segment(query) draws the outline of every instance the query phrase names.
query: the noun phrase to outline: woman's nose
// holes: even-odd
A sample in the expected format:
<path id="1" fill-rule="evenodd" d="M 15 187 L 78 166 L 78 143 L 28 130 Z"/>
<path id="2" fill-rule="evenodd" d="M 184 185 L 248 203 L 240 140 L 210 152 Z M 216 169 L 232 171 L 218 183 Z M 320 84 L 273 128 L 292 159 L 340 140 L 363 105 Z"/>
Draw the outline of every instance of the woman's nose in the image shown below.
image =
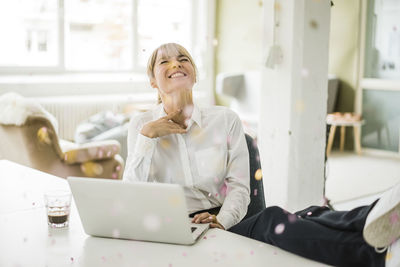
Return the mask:
<path id="1" fill-rule="evenodd" d="M 181 64 L 178 60 L 174 60 L 170 62 L 172 63 L 171 64 L 172 68 L 181 68 Z"/>

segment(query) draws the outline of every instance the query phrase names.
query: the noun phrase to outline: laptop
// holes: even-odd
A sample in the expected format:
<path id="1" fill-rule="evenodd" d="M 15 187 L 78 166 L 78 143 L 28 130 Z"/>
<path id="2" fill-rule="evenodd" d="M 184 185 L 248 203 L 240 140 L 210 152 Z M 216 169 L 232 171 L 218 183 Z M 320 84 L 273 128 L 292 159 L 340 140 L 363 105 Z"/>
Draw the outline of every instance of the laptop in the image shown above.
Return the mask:
<path id="1" fill-rule="evenodd" d="M 209 228 L 209 224 L 192 224 L 188 214 L 183 189 L 180 185 L 163 183 L 129 182 L 117 180 L 77 177 L 67 177 L 85 233 L 92 236 L 169 243 L 189 245 L 194 244 L 205 231 Z"/>

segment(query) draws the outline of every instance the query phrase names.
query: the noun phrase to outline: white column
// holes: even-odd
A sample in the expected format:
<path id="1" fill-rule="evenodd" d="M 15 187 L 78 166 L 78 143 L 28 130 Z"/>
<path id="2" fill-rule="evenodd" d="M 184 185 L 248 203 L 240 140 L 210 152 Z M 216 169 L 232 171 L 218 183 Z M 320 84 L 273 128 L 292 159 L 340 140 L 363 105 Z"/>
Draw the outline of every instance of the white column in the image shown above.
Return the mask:
<path id="1" fill-rule="evenodd" d="M 273 42 L 273 16 L 275 12 L 277 24 L 275 34 L 275 44 L 281 47 L 283 56 L 281 62 L 272 69 L 263 66 L 263 85 L 260 93 L 259 144 L 267 206 L 278 205 L 291 211 L 297 210 L 310 205 L 321 205 L 323 197 L 324 175 L 325 130 L 325 122 L 327 103 L 328 47 L 329 43 L 330 15 L 330 0 L 265 0 L 265 30 L 264 47 L 267 53 L 269 47 Z"/>

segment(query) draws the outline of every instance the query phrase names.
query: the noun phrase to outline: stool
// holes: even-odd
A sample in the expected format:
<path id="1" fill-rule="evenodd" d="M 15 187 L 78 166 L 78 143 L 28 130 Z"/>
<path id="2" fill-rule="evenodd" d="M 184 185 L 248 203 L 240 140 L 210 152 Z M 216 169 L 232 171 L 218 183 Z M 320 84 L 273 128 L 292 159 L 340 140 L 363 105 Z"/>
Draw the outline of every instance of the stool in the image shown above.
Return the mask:
<path id="1" fill-rule="evenodd" d="M 345 131 L 345 126 L 353 126 L 354 138 L 355 145 L 357 154 L 361 154 L 360 130 L 360 126 L 364 124 L 365 121 L 360 118 L 362 117 L 358 114 L 350 113 L 343 113 L 335 112 L 337 113 L 328 114 L 326 123 L 331 126 L 329 134 L 326 154 L 329 156 L 332 148 L 335 133 L 337 126 L 341 126 L 340 147 L 340 151 L 344 151 Z"/>

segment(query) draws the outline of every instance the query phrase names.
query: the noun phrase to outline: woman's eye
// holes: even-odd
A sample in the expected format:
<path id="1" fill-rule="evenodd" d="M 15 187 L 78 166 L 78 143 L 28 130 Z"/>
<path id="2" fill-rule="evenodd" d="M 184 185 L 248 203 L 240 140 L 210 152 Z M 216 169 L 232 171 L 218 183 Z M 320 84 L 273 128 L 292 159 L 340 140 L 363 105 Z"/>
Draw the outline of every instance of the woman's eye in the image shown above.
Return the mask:
<path id="1" fill-rule="evenodd" d="M 169 61 L 161 61 L 160 64 L 164 64 L 168 62 Z"/>
<path id="2" fill-rule="evenodd" d="M 186 58 L 182 58 L 180 61 L 182 62 L 183 61 L 188 62 L 186 61 L 190 61 Z"/>

